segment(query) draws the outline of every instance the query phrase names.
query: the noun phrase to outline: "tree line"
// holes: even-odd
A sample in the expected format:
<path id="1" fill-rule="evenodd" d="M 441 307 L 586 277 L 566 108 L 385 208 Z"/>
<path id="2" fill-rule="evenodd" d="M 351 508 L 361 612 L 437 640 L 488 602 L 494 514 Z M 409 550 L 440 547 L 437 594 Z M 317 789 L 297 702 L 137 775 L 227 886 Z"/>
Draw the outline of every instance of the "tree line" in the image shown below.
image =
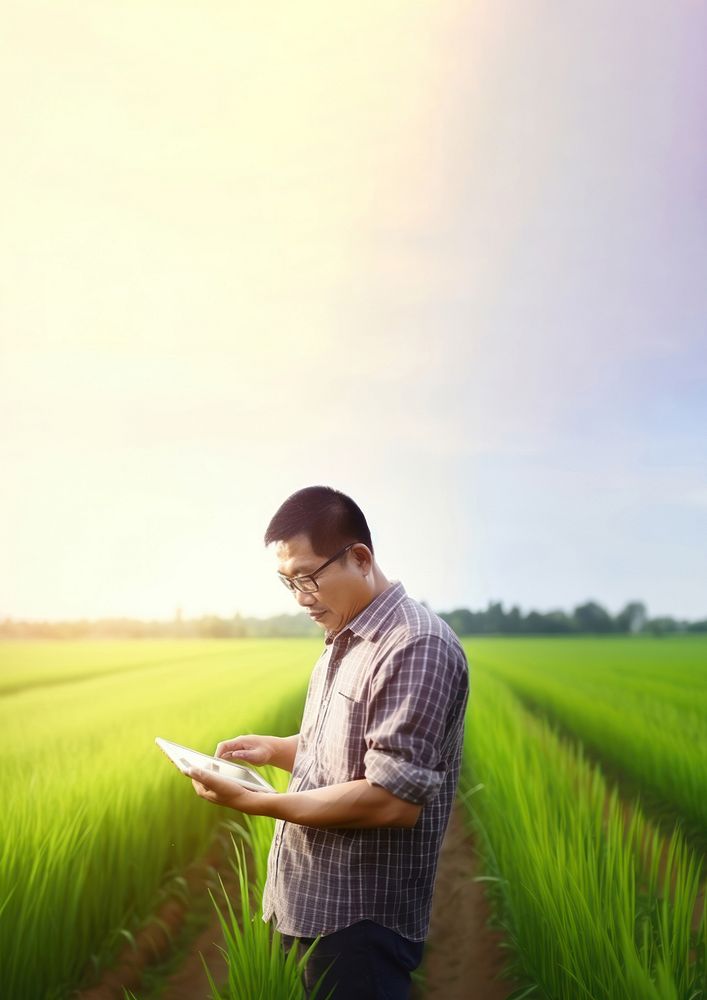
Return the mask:
<path id="1" fill-rule="evenodd" d="M 619 635 L 638 634 L 661 636 L 666 634 L 707 632 L 707 619 L 692 622 L 667 616 L 649 617 L 646 605 L 640 601 L 631 601 L 614 616 L 604 607 L 593 600 L 575 607 L 573 611 L 554 610 L 546 612 L 530 611 L 525 615 L 516 605 L 505 611 L 502 602 L 490 602 L 485 610 L 473 611 L 463 608 L 440 615 L 458 635 L 480 635 L 489 634 L 512 635 L 534 635 L 613 634 Z"/>
<path id="2" fill-rule="evenodd" d="M 242 616 L 237 613 L 230 617 L 210 615 L 185 620 L 179 609 L 172 620 L 147 620 L 126 618 L 84 619 L 69 621 L 24 621 L 6 618 L 0 622 L 0 638 L 33 639 L 104 639 L 193 638 L 315 637 L 322 634 L 319 627 L 302 614 L 285 614 L 264 618 Z M 440 615 L 458 635 L 520 635 L 641 634 L 659 636 L 678 633 L 707 633 L 707 619 L 691 622 L 666 616 L 650 618 L 644 602 L 632 601 L 614 616 L 597 602 L 589 601 L 568 612 L 557 610 L 546 612 L 530 611 L 524 614 L 517 605 L 505 610 L 502 602 L 490 602 L 485 610 L 473 611 L 463 607 Z"/>
<path id="3" fill-rule="evenodd" d="M 126 617 L 91 620 L 85 619 L 69 621 L 21 621 L 8 618 L 0 621 L 0 638 L 47 639 L 136 639 L 171 638 L 178 639 L 239 638 L 316 636 L 320 631 L 316 624 L 303 615 L 285 614 L 264 618 L 248 617 L 235 614 L 231 617 L 208 615 L 186 620 L 179 615 L 167 620 L 143 620 Z"/>

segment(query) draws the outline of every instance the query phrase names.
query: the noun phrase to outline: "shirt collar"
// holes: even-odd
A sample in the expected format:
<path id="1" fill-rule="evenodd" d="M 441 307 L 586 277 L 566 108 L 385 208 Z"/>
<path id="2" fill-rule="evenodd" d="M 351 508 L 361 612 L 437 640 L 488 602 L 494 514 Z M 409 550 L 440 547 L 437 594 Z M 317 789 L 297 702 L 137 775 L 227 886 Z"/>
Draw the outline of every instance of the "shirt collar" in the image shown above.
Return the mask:
<path id="1" fill-rule="evenodd" d="M 403 585 L 400 581 L 392 581 L 390 586 L 380 594 L 343 628 L 338 632 L 327 632 L 325 636 L 325 644 L 330 645 L 337 636 L 342 636 L 349 631 L 353 634 L 365 639 L 372 638 L 376 633 L 384 621 L 404 598 L 407 594 Z"/>

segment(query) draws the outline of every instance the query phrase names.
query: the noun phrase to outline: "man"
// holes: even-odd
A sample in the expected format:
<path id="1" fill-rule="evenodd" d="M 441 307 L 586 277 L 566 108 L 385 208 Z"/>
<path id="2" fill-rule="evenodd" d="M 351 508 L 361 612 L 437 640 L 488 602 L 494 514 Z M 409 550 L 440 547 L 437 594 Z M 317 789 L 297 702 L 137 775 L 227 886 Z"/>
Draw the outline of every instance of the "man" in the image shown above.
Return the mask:
<path id="1" fill-rule="evenodd" d="M 300 733 L 286 738 L 250 734 L 219 743 L 216 756 L 261 765 L 269 763 L 292 773 L 287 793 L 271 795 L 250 791 L 209 773 L 192 771 L 194 787 L 202 797 L 247 813 L 272 816 L 277 820 L 268 862 L 268 877 L 263 900 L 263 920 L 273 920 L 287 949 L 294 946 L 300 951 L 323 935 L 306 968 L 306 990 L 328 969 L 320 996 L 336 985 L 335 1000 L 409 997 L 410 973 L 419 964 L 427 931 L 438 856 L 458 780 L 468 688 L 468 666 L 458 638 L 440 618 L 407 595 L 402 583 L 388 580 L 376 562 L 370 532 L 363 513 L 350 497 L 330 488 L 315 485 L 289 496 L 272 518 L 265 535 L 265 546 L 275 543 L 279 578 L 325 633 L 325 647 L 311 675 Z"/>

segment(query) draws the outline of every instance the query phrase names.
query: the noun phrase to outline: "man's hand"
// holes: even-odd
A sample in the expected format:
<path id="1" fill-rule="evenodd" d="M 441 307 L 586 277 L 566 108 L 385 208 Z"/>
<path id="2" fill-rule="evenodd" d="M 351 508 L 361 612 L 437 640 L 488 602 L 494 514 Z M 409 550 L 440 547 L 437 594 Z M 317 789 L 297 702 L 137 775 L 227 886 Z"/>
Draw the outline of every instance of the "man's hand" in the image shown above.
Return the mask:
<path id="1" fill-rule="evenodd" d="M 291 772 L 293 767 L 299 740 L 299 734 L 285 738 L 250 734 L 219 742 L 216 749 L 215 756 L 229 761 L 243 761 L 258 766 L 271 764 L 281 769 Z"/>
<path id="2" fill-rule="evenodd" d="M 241 760 L 259 766 L 270 763 L 274 754 L 273 737 L 256 735 L 246 735 L 219 742 L 214 756 L 233 761 Z"/>
<path id="3" fill-rule="evenodd" d="M 203 769 L 192 768 L 187 774 L 192 780 L 192 785 L 199 796 L 214 804 L 226 806 L 247 813 L 258 813 L 258 805 L 251 800 L 262 796 L 267 793 L 254 792 L 223 776 Z"/>

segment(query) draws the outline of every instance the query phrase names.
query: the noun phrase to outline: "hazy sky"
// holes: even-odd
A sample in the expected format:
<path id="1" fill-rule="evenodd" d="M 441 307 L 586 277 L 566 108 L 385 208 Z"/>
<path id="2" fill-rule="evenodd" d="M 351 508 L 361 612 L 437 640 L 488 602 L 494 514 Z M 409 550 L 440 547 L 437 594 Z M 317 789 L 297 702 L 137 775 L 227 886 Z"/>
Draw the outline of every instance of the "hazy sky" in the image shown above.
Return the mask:
<path id="1" fill-rule="evenodd" d="M 367 513 L 382 570 L 439 610 L 486 604 L 489 598 L 547 610 L 597 598 L 615 611 L 628 599 L 644 598 L 651 612 L 707 617 L 707 302 L 705 6 L 695 3 L 404 2 L 292 3 L 6 0 L 0 33 L 0 445 L 0 618 L 129 615 L 272 613 L 297 607 L 274 577 L 274 556 L 261 543 L 268 520 L 284 497 L 304 485 L 327 483 L 352 494 Z"/>

